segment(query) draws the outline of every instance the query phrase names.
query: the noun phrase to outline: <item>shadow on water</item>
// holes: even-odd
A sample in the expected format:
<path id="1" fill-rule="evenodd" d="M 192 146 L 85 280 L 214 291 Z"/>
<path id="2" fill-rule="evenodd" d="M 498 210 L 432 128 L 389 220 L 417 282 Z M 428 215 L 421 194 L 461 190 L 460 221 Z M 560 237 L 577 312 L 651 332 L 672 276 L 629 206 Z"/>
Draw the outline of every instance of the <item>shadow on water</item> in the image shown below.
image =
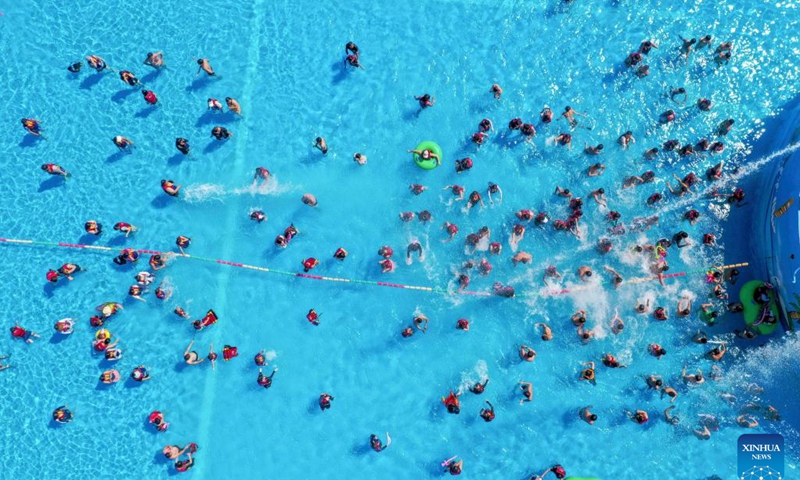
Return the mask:
<path id="1" fill-rule="evenodd" d="M 148 83 L 153 81 L 157 79 L 160 75 L 163 68 L 159 68 L 157 69 L 153 69 L 152 71 L 141 78 L 141 83 Z"/>
<path id="2" fill-rule="evenodd" d="M 168 206 L 171 202 L 171 197 L 165 194 L 164 195 L 160 195 L 154 198 L 151 204 L 155 208 L 164 208 Z"/>
<path id="3" fill-rule="evenodd" d="M 418 119 L 422 109 L 416 109 L 412 111 L 406 111 L 403 115 L 403 120 L 406 121 L 413 121 Z"/>
<path id="4" fill-rule="evenodd" d="M 230 112 L 222 112 L 211 110 L 207 110 L 204 114 L 200 116 L 196 122 L 195 127 L 201 127 L 213 124 L 217 125 L 220 123 L 228 123 L 235 120 L 236 118 L 234 114 Z"/>
<path id="5" fill-rule="evenodd" d="M 369 454 L 372 450 L 370 446 L 368 445 L 368 441 L 359 441 L 354 444 L 351 450 L 352 454 L 356 456 L 361 456 Z"/>
<path id="6" fill-rule="evenodd" d="M 138 90 L 132 89 L 125 89 L 119 91 L 112 96 L 111 100 L 116 103 L 122 103 L 128 97 L 132 94 Z"/>
<path id="7" fill-rule="evenodd" d="M 217 140 L 213 140 L 207 144 L 203 151 L 206 154 L 211 153 L 219 149 L 223 144 L 227 143 L 226 141 L 222 140 L 223 141 Z"/>
<path id="8" fill-rule="evenodd" d="M 57 332 L 54 332 L 49 341 L 49 343 L 54 344 L 58 344 L 62 342 L 71 335 L 65 335 L 61 333 Z"/>
<path id="9" fill-rule="evenodd" d="M 40 183 L 38 190 L 38 192 L 42 192 L 58 187 L 62 186 L 66 183 L 64 177 L 58 176 L 54 176 Z"/>
<path id="10" fill-rule="evenodd" d="M 18 145 L 23 148 L 35 146 L 36 145 L 45 139 L 40 136 L 30 134 L 26 134 L 22 139 Z"/>
<path id="11" fill-rule="evenodd" d="M 95 235 L 87 233 L 83 235 L 78 240 L 80 244 L 93 244 L 97 242 L 99 238 L 99 235 Z"/>
<path id="12" fill-rule="evenodd" d="M 187 156 L 180 153 L 174 155 L 167 160 L 167 164 L 170 166 L 175 166 L 180 165 L 183 160 L 183 159 Z"/>
<path id="13" fill-rule="evenodd" d="M 90 89 L 98 83 L 104 77 L 104 73 L 95 73 L 85 78 L 81 84 L 80 83 L 80 88 L 85 89 Z"/>
<path id="14" fill-rule="evenodd" d="M 159 106 L 158 105 L 154 105 L 145 108 L 141 110 L 134 115 L 137 118 L 147 118 L 153 113 L 158 110 Z"/>
<path id="15" fill-rule="evenodd" d="M 131 154 L 133 152 L 122 150 L 118 150 L 118 151 L 108 156 L 106 160 L 106 163 L 113 163 L 120 160 L 126 156 L 127 155 Z"/>
<path id="16" fill-rule="evenodd" d="M 204 74 L 204 76 L 196 78 L 191 84 L 186 87 L 186 91 L 190 92 L 199 90 L 204 88 L 210 84 L 210 77 Z"/>
<path id="17" fill-rule="evenodd" d="M 123 235 L 118 235 L 109 240 L 108 245 L 109 247 L 120 246 L 124 245 L 126 242 L 127 238 Z"/>
<path id="18" fill-rule="evenodd" d="M 347 69 L 345 66 L 343 61 L 336 61 L 331 66 L 331 70 L 334 75 L 332 79 L 332 84 L 337 84 L 344 80 L 347 76 Z"/>

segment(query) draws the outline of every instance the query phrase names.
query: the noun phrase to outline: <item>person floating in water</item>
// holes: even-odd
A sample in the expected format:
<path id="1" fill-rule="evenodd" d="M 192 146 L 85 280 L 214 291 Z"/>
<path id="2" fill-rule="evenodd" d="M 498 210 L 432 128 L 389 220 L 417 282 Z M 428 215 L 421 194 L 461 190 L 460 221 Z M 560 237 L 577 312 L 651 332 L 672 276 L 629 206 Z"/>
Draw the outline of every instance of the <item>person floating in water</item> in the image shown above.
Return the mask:
<path id="1" fill-rule="evenodd" d="M 436 99 L 427 93 L 420 96 L 415 96 L 414 99 L 418 101 L 421 109 L 423 109 L 434 106 Z"/>
<path id="2" fill-rule="evenodd" d="M 384 450 L 390 446 L 391 442 L 391 438 L 388 432 L 386 432 L 387 441 L 384 445 L 376 434 L 370 434 L 370 445 L 372 449 L 376 452 L 380 452 Z"/>
<path id="3" fill-rule="evenodd" d="M 143 63 L 145 65 L 147 65 L 157 69 L 159 69 L 165 66 L 163 58 L 163 52 L 159 51 L 157 52 L 148 52 L 147 56 Z"/>

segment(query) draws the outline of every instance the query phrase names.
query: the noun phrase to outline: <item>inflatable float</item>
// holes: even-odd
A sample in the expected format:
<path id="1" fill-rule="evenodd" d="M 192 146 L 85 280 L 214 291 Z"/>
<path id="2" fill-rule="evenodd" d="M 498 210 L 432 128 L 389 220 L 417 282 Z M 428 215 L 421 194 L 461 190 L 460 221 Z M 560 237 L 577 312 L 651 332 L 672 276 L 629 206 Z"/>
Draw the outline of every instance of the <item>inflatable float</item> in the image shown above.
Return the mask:
<path id="1" fill-rule="evenodd" d="M 439 159 L 439 163 L 433 158 L 424 159 L 419 155 L 415 153 L 413 156 L 414 163 L 420 168 L 427 170 L 431 170 L 439 166 L 442 160 L 442 148 L 436 143 L 430 140 L 419 143 L 414 150 L 421 151 L 427 150 L 435 154 Z"/>
<path id="2" fill-rule="evenodd" d="M 776 293 L 775 288 L 759 280 L 751 280 L 743 285 L 740 290 L 739 297 L 743 307 L 743 314 L 745 322 L 749 329 L 761 335 L 766 335 L 771 333 L 778 327 L 779 311 L 776 301 Z M 764 303 L 764 299 L 769 299 L 765 302 Z"/>

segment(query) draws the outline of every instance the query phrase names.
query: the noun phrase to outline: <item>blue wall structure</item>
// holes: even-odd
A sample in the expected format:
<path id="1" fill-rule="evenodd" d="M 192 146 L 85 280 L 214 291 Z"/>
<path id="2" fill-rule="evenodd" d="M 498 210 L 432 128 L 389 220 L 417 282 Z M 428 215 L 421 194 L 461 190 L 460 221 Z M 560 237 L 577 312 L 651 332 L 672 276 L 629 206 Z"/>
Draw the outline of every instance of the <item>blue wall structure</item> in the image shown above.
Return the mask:
<path id="1" fill-rule="evenodd" d="M 757 276 L 772 283 L 778 290 L 781 319 L 784 329 L 794 330 L 793 320 L 800 320 L 800 144 L 800 97 L 788 104 L 781 115 L 769 122 L 766 134 L 751 156 L 757 158 L 786 149 L 787 153 L 779 156 L 763 167 L 748 194 L 754 203 L 752 226 L 755 231 L 750 245 L 751 255 Z M 798 145 L 798 149 L 787 148 Z"/>

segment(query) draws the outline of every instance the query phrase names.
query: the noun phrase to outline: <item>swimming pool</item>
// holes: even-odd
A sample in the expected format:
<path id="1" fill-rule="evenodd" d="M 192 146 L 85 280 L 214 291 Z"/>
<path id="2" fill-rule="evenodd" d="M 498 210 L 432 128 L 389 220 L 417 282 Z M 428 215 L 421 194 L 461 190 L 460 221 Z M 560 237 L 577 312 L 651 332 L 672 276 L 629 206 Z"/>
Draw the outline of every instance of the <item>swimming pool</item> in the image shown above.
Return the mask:
<path id="1" fill-rule="evenodd" d="M 689 204 L 671 197 L 663 182 L 671 176 L 703 171 L 721 159 L 739 165 L 765 119 L 798 94 L 797 9 L 789 2 L 673 2 L 648 9 L 632 2 L 417 2 L 412 9 L 374 4 L 264 2 L 146 2 L 43 2 L 9 6 L 0 18 L 4 119 L 0 151 L 5 189 L 0 190 L 0 237 L 169 250 L 178 234 L 194 238 L 188 254 L 298 272 L 305 257 L 319 257 L 318 275 L 447 288 L 464 259 L 463 238 L 486 224 L 504 247 L 502 255 L 474 254 L 494 264 L 490 276 L 472 275 L 471 291 L 488 291 L 496 280 L 533 295 L 540 290 L 543 267 L 555 263 L 567 278 L 561 286 L 572 290 L 579 265 L 612 266 L 627 278 L 647 276 L 646 264 L 625 247 L 686 231 L 697 244 L 703 232 L 714 232 L 729 252 L 726 232 L 716 222 L 729 217 L 727 207 L 699 198 L 694 205 L 704 216 L 694 228 L 679 220 Z M 520 478 L 558 462 L 572 475 L 622 479 L 676 475 L 680 478 L 734 477 L 736 414 L 716 396 L 742 384 L 737 378 L 688 390 L 678 379 L 684 362 L 708 371 L 710 363 L 687 337 L 702 324 L 698 318 L 660 322 L 631 313 L 637 297 L 673 308 L 684 289 L 704 300 L 708 289 L 701 274 L 675 281 L 583 290 L 561 296 L 511 299 L 458 296 L 285 277 L 182 258 L 158 274 L 175 288 L 170 301 L 129 302 L 108 328 L 121 339 L 123 376 L 140 363 L 151 368 L 152 382 L 97 387 L 97 376 L 110 365 L 92 356 L 89 317 L 100 302 L 122 300 L 138 268 L 119 268 L 110 261 L 114 254 L 2 245 L 1 305 L 6 317 L 43 334 L 32 346 L 1 338 L 0 354 L 11 353 L 12 368 L 0 373 L 5 396 L 0 406 L 2 478 L 85 478 L 89 475 L 160 479 L 175 472 L 159 453 L 164 444 L 200 444 L 193 475 L 202 478 L 268 476 L 278 478 L 424 478 L 439 475 L 441 461 L 459 454 L 467 477 Z M 585 196 L 584 239 L 530 228 L 519 248 L 533 254 L 532 265 L 512 266 L 508 235 L 518 209 L 546 210 L 556 219 L 567 215 L 565 201 L 551 194 L 556 184 Z M 622 236 L 605 258 L 593 248 L 609 226 L 587 193 L 602 186 L 625 222 L 645 213 L 644 200 L 656 190 L 665 194 L 659 225 L 646 233 Z M 647 391 L 641 376 L 657 372 L 678 389 L 677 410 L 687 428 L 696 413 L 715 413 L 725 424 L 707 443 L 660 420 L 668 402 Z M 682 160 L 668 155 L 647 163 L 640 153 L 671 138 L 695 142 L 727 117 L 737 120 L 722 155 Z M 544 144 L 546 139 L 568 129 L 563 119 L 541 128 L 532 146 L 507 133 L 506 122 L 518 116 L 532 122 L 545 104 L 558 114 L 567 104 L 582 113 L 571 150 Z M 139 92 L 124 85 L 115 74 L 67 73 L 66 65 L 92 53 L 133 72 L 160 97 L 161 107 L 147 108 Z M 707 51 L 695 52 L 687 66 L 675 59 L 681 36 L 703 36 L 735 43 L 732 63 L 716 69 Z M 672 272 L 749 260 L 698 246 L 669 251 Z M 441 188 L 455 182 L 483 193 L 491 180 L 503 188 L 503 202 L 466 212 Z M 215 366 L 184 367 L 180 357 L 192 337 L 199 352 L 236 344 L 241 357 Z M 417 168 L 404 151 L 430 138 L 444 150 L 444 166 L 428 173 Z M 492 378 L 483 396 L 464 393 L 461 416 L 447 415 L 439 398 L 485 374 Z M 648 37 L 660 46 L 649 55 L 651 75 L 638 81 L 621 62 Z M 629 368 L 615 371 L 598 365 L 598 386 L 577 381 L 580 363 L 614 352 Z M 589 324 L 605 324 L 597 340 L 581 346 L 568 319 L 577 307 L 589 311 Z M 256 386 L 252 356 L 264 348 L 279 370 L 269 391 Z M 88 269 L 67 285 L 45 286 L 45 272 L 71 260 Z M 220 322 L 200 333 L 170 312 L 179 303 L 197 319 L 213 307 Z M 604 144 L 605 175 L 588 179 L 584 142 Z M 238 98 L 244 118 L 206 112 L 206 99 Z M 360 48 L 364 71 L 343 71 L 344 44 L 352 39 Z M 483 117 L 493 119 L 496 131 L 478 152 L 469 139 Z M 398 271 L 382 276 L 375 251 L 384 244 L 395 248 Z M 430 335 L 399 336 L 418 311 L 430 317 Z M 57 429 L 49 422 L 51 409 L 66 403 L 75 411 L 75 422 Z M 48 140 L 34 140 L 18 127 L 21 117 L 42 119 Z M 620 191 L 624 177 L 657 169 L 657 183 Z M 401 253 L 413 238 L 426 248 L 426 261 L 405 265 Z M 47 178 L 38 165 L 53 161 L 73 173 L 67 182 Z M 141 65 L 147 51 L 164 50 L 167 68 L 159 73 Z M 368 450 L 369 435 L 390 432 L 394 443 L 380 455 Z M 263 164 L 274 176 L 265 192 L 251 188 L 253 170 Z M 78 320 L 72 337 L 52 336 L 52 322 L 67 316 Z M 286 250 L 274 248 L 272 240 L 292 223 L 301 231 Z M 644 429 L 625 419 L 624 409 L 645 408 L 653 418 Z M 156 434 L 145 418 L 153 409 L 164 411 L 171 428 Z M 208 57 L 221 78 L 197 77 L 193 57 Z M 434 216 L 429 224 L 399 222 L 399 212 L 427 210 Z M 778 380 L 766 398 L 785 413 L 790 405 Z M 608 321 L 617 306 L 627 322 L 623 335 L 608 334 Z M 118 154 L 110 138 L 122 134 L 137 143 L 132 155 Z M 684 107 L 665 99 L 670 86 L 685 86 L 690 95 Z M 162 177 L 184 185 L 181 198 L 168 198 L 159 188 Z M 520 407 L 517 381 L 534 383 L 535 401 Z M 486 398 L 496 406 L 497 419 L 487 425 L 476 415 Z M 520 342 L 538 350 L 536 362 L 521 365 L 516 354 Z M 591 404 L 601 419 L 592 427 L 578 420 L 577 410 Z M 221 145 L 208 136 L 213 125 L 228 127 L 235 136 Z M 98 219 L 107 229 L 98 240 L 83 233 L 87 219 Z M 176 136 L 189 138 L 195 153 L 184 159 L 172 146 Z M 555 340 L 544 344 L 532 324 L 543 321 L 554 327 Z M 468 155 L 476 161 L 473 170 L 456 176 L 451 162 Z M 120 220 L 140 229 L 126 241 L 109 228 Z M 445 220 L 458 224 L 461 232 L 451 244 L 439 227 Z M 630 129 L 638 142 L 626 153 L 614 139 Z M 414 95 L 434 94 L 437 105 L 420 113 Z M 320 413 L 315 401 L 323 391 L 335 396 L 332 409 Z M 737 345 L 722 364 L 738 368 L 746 354 Z M 679 118 L 667 127 L 657 125 L 658 114 L 672 107 Z M 659 361 L 647 354 L 649 342 L 658 342 L 670 352 Z M 316 136 L 325 136 L 331 152 L 324 156 L 310 146 Z M 700 96 L 712 99 L 714 110 L 702 114 L 692 104 Z M 724 335 L 742 319 L 733 317 L 709 332 Z M 269 220 L 259 224 L 247 218 L 252 209 L 263 209 Z M 310 307 L 323 314 L 317 328 L 304 319 Z M 320 200 L 313 210 L 299 201 L 308 191 Z M 351 253 L 341 264 L 330 257 L 340 245 Z M 499 102 L 488 91 L 495 81 L 505 89 Z M 407 187 L 414 182 L 430 187 L 417 197 Z M 461 317 L 471 320 L 469 333 L 454 329 Z M 729 222 L 748 218 L 744 207 L 731 213 Z M 365 167 L 351 160 L 356 151 L 369 156 Z"/>

